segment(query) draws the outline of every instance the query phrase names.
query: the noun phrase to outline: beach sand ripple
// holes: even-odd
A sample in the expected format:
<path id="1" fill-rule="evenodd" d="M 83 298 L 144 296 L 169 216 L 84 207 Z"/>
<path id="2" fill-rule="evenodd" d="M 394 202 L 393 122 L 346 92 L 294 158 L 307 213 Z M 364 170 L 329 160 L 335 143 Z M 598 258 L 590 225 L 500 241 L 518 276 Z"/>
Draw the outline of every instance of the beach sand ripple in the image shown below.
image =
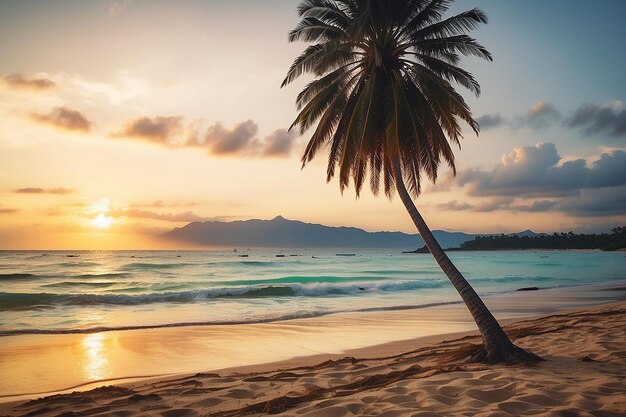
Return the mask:
<path id="1" fill-rule="evenodd" d="M 51 396 L 25 402 L 0 406 L 0 415 L 21 416 L 159 416 L 166 417 L 211 416 L 218 417 L 271 414 L 290 416 L 319 416 L 330 417 L 363 416 L 395 417 L 408 416 L 506 416 L 595 417 L 624 416 L 626 411 L 626 304 L 622 302 L 568 313 L 512 323 L 505 328 L 515 343 L 544 357 L 547 361 L 531 366 L 490 366 L 451 360 L 456 352 L 480 340 L 474 335 L 383 358 L 364 355 L 327 361 L 311 366 L 297 366 L 297 359 L 288 367 L 266 371 L 214 374 L 198 374 L 155 381 L 139 382 L 122 387 L 106 386 L 83 392 Z"/>

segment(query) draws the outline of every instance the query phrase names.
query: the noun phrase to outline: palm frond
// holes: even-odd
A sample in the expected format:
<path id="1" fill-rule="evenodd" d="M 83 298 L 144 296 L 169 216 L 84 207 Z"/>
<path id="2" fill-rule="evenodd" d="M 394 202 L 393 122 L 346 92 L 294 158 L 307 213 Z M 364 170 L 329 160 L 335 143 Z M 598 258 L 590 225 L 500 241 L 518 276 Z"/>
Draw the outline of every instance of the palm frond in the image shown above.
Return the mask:
<path id="1" fill-rule="evenodd" d="M 301 7 L 305 4 L 303 3 L 298 9 L 298 14 L 302 17 L 312 17 L 331 25 L 335 26 L 344 30 L 350 26 L 350 18 L 338 5 L 331 1 L 317 0 L 319 1 L 308 2 L 304 2 L 309 4 L 305 7 Z"/>
<path id="2" fill-rule="evenodd" d="M 476 80 L 471 73 L 461 68 L 439 59 L 426 55 L 420 55 L 416 56 L 422 61 L 423 66 L 438 76 L 448 81 L 453 81 L 461 85 L 469 90 L 477 96 L 480 96 L 480 85 Z M 420 64 L 412 64 L 416 66 Z"/>
<path id="3" fill-rule="evenodd" d="M 375 195 L 382 188 L 387 196 L 392 197 L 399 174 L 408 190 L 415 197 L 420 194 L 422 178 L 435 182 L 439 168 L 444 162 L 455 170 L 452 144 L 459 144 L 463 134 L 461 123 L 466 122 L 477 133 L 479 127 L 462 95 L 454 87 L 462 86 L 477 96 L 482 92 L 475 77 L 460 65 L 460 57 L 469 55 L 492 61 L 492 57 L 487 49 L 467 34 L 488 20 L 480 9 L 474 9 L 443 19 L 453 0 L 304 0 L 299 7 L 300 22 L 290 34 L 289 41 L 303 41 L 311 43 L 290 67 L 282 84 L 286 85 L 305 74 L 312 74 L 315 78 L 303 88 L 296 100 L 298 114 L 291 128 L 297 126 L 302 133 L 317 124 L 302 156 L 303 168 L 327 144 L 328 148 L 327 181 L 337 176 L 342 194 L 352 181 L 358 198 L 368 176 L 371 190 Z M 394 172 L 394 161 L 400 161 L 400 173 Z"/>
<path id="4" fill-rule="evenodd" d="M 426 2 L 422 1 L 413 2 L 413 13 L 411 13 L 410 18 L 406 24 L 402 25 L 400 33 L 402 35 L 407 35 L 435 22 L 439 21 L 443 15 L 449 8 L 452 2 L 451 0 L 431 0 Z"/>
<path id="5" fill-rule="evenodd" d="M 420 39 L 439 38 L 460 35 L 478 28 L 480 24 L 487 23 L 487 17 L 483 11 L 477 8 L 470 10 L 417 30 L 409 34 L 414 39 Z"/>
<path id="6" fill-rule="evenodd" d="M 345 33 L 341 28 L 328 23 L 314 17 L 304 17 L 296 27 L 296 28 L 289 32 L 288 39 L 291 42 L 300 41 L 313 42 L 334 40 L 340 38 Z"/>
<path id="7" fill-rule="evenodd" d="M 459 53 L 463 55 L 472 55 L 486 60 L 493 61 L 493 58 L 490 52 L 482 45 L 468 35 L 457 35 L 448 37 L 419 40 L 413 40 L 409 45 L 415 49 L 415 50 L 424 54 L 439 53 Z"/>

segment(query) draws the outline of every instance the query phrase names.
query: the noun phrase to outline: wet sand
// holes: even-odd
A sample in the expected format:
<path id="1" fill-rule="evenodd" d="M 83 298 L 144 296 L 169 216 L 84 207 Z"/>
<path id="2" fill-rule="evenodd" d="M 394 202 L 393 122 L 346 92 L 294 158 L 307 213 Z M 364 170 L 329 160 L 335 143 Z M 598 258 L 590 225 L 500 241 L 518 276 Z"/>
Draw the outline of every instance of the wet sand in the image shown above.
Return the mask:
<path id="1" fill-rule="evenodd" d="M 574 292 L 540 291 L 485 299 L 499 318 L 507 317 L 507 330 L 515 341 L 550 360 L 531 368 L 488 367 L 460 362 L 440 363 L 446 355 L 468 343 L 478 343 L 470 317 L 461 304 L 419 309 L 338 315 L 273 323 L 230 326 L 201 326 L 63 335 L 23 335 L 0 338 L 0 387 L 3 397 L 0 415 L 24 415 L 35 411 L 39 415 L 56 415 L 66 412 L 98 415 L 98 407 L 102 407 L 101 415 L 242 415 L 280 408 L 289 415 L 315 415 L 324 406 L 324 415 L 375 415 L 386 410 L 392 415 L 413 415 L 426 408 L 433 415 L 452 415 L 475 408 L 478 414 L 483 408 L 506 415 L 520 415 L 522 411 L 551 410 L 559 404 L 564 407 L 575 397 L 582 402 L 577 411 L 625 409 L 626 303 L 620 302 L 539 320 L 512 322 L 517 317 L 560 310 L 572 303 L 593 304 L 612 298 L 623 299 L 626 289 L 618 287 L 592 289 L 599 294 L 593 298 L 585 288 L 584 301 Z M 63 394 L 22 404 L 32 398 L 42 397 L 46 391 Z M 514 398 L 525 404 L 498 406 Z M 189 411 L 170 414 L 179 404 Z M 579 362 L 585 355 L 595 361 Z M 442 408 L 448 402 L 459 407 Z"/>
<path id="2" fill-rule="evenodd" d="M 280 413 L 287 416 L 343 416 L 364 415 L 393 416 L 513 416 L 526 415 L 549 416 L 622 416 L 626 406 L 626 301 L 539 318 L 508 323 L 506 330 L 516 343 L 544 357 L 547 361 L 531 366 L 492 366 L 468 363 L 455 355 L 471 344 L 479 344 L 479 337 L 471 335 L 431 344 L 434 340 L 405 341 L 361 350 L 348 357 L 320 362 L 295 359 L 282 363 L 214 373 L 203 373 L 109 386 L 26 401 L 7 403 L 0 406 L 0 415 L 61 415 L 136 416 L 151 415 L 167 417 L 182 416 L 236 416 Z M 383 351 L 392 352 L 399 350 L 404 352 L 380 356 Z"/>

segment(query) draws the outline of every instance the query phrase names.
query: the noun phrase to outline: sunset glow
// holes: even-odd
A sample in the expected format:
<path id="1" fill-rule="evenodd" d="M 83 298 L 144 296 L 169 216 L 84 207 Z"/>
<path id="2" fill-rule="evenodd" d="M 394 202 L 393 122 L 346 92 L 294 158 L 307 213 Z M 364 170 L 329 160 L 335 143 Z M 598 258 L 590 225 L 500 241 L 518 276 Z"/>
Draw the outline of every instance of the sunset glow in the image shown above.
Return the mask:
<path id="1" fill-rule="evenodd" d="M 115 222 L 112 218 L 108 217 L 103 213 L 100 213 L 98 216 L 91 221 L 92 225 L 99 228 L 106 228 L 110 226 Z"/>
<path id="2" fill-rule="evenodd" d="M 0 416 L 234 416 L 253 415 L 334 416 L 623 416 L 626 405 L 626 287 L 624 279 L 626 247 L 626 0 L 50 0 L 0 0 Z"/>
<path id="3" fill-rule="evenodd" d="M 298 20 L 294 5 L 272 0 L 239 2 L 129 2 L 91 1 L 72 4 L 24 1 L 3 3 L 0 12 L 0 43 L 4 52 L 0 71 L 0 248 L 169 248 L 176 246 L 159 238 L 165 232 L 194 221 L 287 218 L 335 226 L 349 225 L 372 231 L 415 231 L 399 200 L 373 196 L 367 189 L 357 200 L 351 187 L 341 196 L 336 180 L 326 183 L 325 157 L 319 156 L 302 171 L 299 159 L 312 130 L 302 136 L 288 129 L 296 116 L 295 98 L 308 79 L 280 88 L 281 81 L 302 44 L 287 42 L 286 35 Z M 607 231 L 624 223 L 626 216 L 626 148 L 622 123 L 625 116 L 626 85 L 618 68 L 626 67 L 619 40 L 609 25 L 601 25 L 572 50 L 566 42 L 592 11 L 584 2 L 568 7 L 573 24 L 556 31 L 550 21 L 556 6 L 546 5 L 539 17 L 518 3 L 478 0 L 475 5 L 489 11 L 489 24 L 479 29 L 480 40 L 494 54 L 493 64 L 469 57 L 463 65 L 481 82 L 481 97 L 466 96 L 481 129 L 479 138 L 465 125 L 461 150 L 456 150 L 457 178 L 443 165 L 435 187 L 426 180 L 417 203 L 432 229 L 487 233 L 512 232 L 530 229 L 539 232 L 570 231 Z M 593 10 L 601 21 L 617 14 L 602 9 Z M 273 16 L 271 25 L 257 18 L 260 14 Z M 567 67 L 567 76 L 557 72 Z"/>
<path id="4" fill-rule="evenodd" d="M 84 364 L 83 369 L 86 375 L 89 380 L 99 380 L 105 378 L 109 372 L 106 348 L 104 343 L 108 338 L 106 333 L 93 333 L 85 336 L 82 341 L 82 346 L 84 353 Z"/>

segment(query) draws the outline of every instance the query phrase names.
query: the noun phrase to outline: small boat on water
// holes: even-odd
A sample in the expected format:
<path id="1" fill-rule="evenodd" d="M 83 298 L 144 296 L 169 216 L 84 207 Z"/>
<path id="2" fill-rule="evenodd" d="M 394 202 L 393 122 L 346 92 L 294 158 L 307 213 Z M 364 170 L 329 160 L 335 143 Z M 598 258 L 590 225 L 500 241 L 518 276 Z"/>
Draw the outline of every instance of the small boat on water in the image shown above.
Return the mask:
<path id="1" fill-rule="evenodd" d="M 238 256 L 241 258 L 246 258 L 250 255 L 246 254 L 242 254 Z"/>
<path id="2" fill-rule="evenodd" d="M 80 256 L 81 255 L 69 254 L 67 255 L 66 256 L 66 257 L 71 258 L 79 258 Z"/>
<path id="3" fill-rule="evenodd" d="M 354 253 L 337 253 L 336 256 L 350 257 L 355 256 L 357 255 Z"/>
<path id="4" fill-rule="evenodd" d="M 277 258 L 281 258 L 286 256 L 283 254 L 277 254 L 275 255 Z"/>

